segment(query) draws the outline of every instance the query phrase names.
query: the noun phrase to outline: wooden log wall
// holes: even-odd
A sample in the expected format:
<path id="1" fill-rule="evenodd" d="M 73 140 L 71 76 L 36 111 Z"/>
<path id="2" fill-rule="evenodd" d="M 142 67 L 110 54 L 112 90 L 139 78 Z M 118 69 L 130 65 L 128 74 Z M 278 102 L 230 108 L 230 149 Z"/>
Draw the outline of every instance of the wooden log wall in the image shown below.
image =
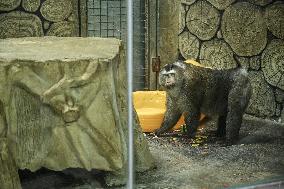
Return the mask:
<path id="1" fill-rule="evenodd" d="M 80 35 L 79 20 L 78 10 L 79 10 L 78 0 L 11 0 L 6 0 L 0 2 L 0 38 L 30 37 L 51 36 L 58 36 L 65 37 L 78 36 Z"/>
<path id="2" fill-rule="evenodd" d="M 248 108 L 247 113 L 260 117 L 267 117 L 284 122 L 284 2 L 279 0 L 230 0 L 226 1 L 220 0 L 181 0 L 179 17 L 179 51 L 182 56 L 187 59 L 194 59 L 207 66 L 219 69 L 227 69 L 236 67 L 239 65 L 245 68 L 249 71 L 249 75 L 253 88 L 253 95 Z"/>

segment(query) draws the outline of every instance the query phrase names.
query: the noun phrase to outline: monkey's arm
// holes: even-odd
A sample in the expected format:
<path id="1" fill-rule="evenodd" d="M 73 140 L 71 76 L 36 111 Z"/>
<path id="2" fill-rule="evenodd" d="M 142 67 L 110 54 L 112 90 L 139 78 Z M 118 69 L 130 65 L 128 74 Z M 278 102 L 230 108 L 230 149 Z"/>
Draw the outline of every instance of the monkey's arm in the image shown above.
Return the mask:
<path id="1" fill-rule="evenodd" d="M 158 135 L 159 135 L 169 130 L 174 127 L 174 126 L 177 122 L 181 116 L 182 113 L 178 110 L 176 104 L 170 99 L 172 98 L 167 98 L 167 108 L 162 124 L 160 128 L 155 131 L 155 134 Z"/>
<path id="2" fill-rule="evenodd" d="M 199 125 L 200 115 L 201 114 L 197 111 L 192 110 L 191 112 L 185 112 L 184 117 L 185 115 L 185 122 L 187 130 L 187 133 L 188 137 L 192 138 L 195 137 L 196 132 Z"/>

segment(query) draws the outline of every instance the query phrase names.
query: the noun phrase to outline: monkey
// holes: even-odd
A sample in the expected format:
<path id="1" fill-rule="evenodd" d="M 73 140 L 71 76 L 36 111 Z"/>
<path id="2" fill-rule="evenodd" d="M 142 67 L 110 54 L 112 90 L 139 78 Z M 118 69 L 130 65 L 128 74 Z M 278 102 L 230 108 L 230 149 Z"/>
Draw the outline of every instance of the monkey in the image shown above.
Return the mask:
<path id="1" fill-rule="evenodd" d="M 186 126 L 187 136 L 191 138 L 195 136 L 199 123 L 200 115 L 202 113 L 209 117 L 212 116 L 218 116 L 217 131 L 217 136 L 226 138 L 226 143 L 229 145 L 237 142 L 242 122 L 242 118 L 250 99 L 252 92 L 252 88 L 249 80 L 247 71 L 241 67 L 224 70 L 215 69 L 188 64 L 182 61 L 179 61 L 165 65 L 159 72 L 159 84 L 166 92 L 166 111 L 160 128 L 155 131 L 155 135 L 159 136 L 163 133 L 171 129 L 176 123 L 183 113 Z"/>

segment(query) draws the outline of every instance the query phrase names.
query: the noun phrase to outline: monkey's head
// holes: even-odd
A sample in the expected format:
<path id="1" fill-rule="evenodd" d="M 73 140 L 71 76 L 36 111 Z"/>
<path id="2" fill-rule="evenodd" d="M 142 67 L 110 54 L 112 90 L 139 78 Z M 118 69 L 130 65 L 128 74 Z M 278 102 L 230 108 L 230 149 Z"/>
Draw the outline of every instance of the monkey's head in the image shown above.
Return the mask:
<path id="1" fill-rule="evenodd" d="M 166 64 L 161 70 L 159 74 L 159 84 L 163 87 L 167 89 L 170 89 L 177 86 L 182 84 L 183 82 L 183 73 L 185 69 L 185 63 L 179 61 L 179 62 L 172 63 L 170 64 Z"/>

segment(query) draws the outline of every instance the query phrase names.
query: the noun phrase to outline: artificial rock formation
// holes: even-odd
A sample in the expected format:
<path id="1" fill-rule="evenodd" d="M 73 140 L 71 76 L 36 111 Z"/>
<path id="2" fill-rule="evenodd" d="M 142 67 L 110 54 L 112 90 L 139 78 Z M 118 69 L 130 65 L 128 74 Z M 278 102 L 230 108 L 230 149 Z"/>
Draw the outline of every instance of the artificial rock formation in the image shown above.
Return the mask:
<path id="1" fill-rule="evenodd" d="M 246 2 L 239 2 L 229 7 L 225 10 L 223 15 L 222 20 L 221 28 L 223 36 L 225 40 L 232 48 L 237 55 L 242 56 L 251 56 L 259 54 L 265 47 L 267 42 L 267 30 L 261 9 L 257 6 Z"/>
<path id="2" fill-rule="evenodd" d="M 219 23 L 220 17 L 218 10 L 206 1 L 204 0 L 200 0 L 191 5 L 187 14 L 186 23 L 188 28 L 191 33 L 195 35 L 202 40 L 208 40 L 212 38 L 215 34 L 217 31 Z"/>
<path id="3" fill-rule="evenodd" d="M 21 1 L 22 0 L 2 0 L 0 3 L 0 11 L 10 11 L 14 9 L 20 5 Z"/>
<path id="4" fill-rule="evenodd" d="M 200 43 L 198 38 L 193 35 L 189 32 L 187 31 L 185 31 L 179 35 L 179 48 L 181 53 L 184 58 L 189 59 L 194 59 L 196 60 L 198 56 L 199 52 Z"/>
<path id="5" fill-rule="evenodd" d="M 68 38 L 44 37 L 40 38 L 7 39 L 0 41 L 0 107 L 5 107 L 0 112 L 5 121 L 0 122 L 0 130 L 1 138 L 7 139 L 11 159 L 15 159 L 15 167 L 22 169 L 29 169 L 33 171 L 43 167 L 53 170 L 62 170 L 68 168 L 84 168 L 88 170 L 95 169 L 104 170 L 120 176 L 120 180 L 116 181 L 109 179 L 112 183 L 125 183 L 125 169 L 127 161 L 127 150 L 126 146 L 127 134 L 126 76 L 123 50 L 120 41 L 115 39 L 85 38 Z M 149 152 L 147 144 L 136 119 L 134 126 L 136 167 L 138 171 L 144 171 L 153 166 L 153 160 Z"/>
<path id="6" fill-rule="evenodd" d="M 217 69 L 226 69 L 233 68 L 237 66 L 236 62 L 233 56 L 233 52 L 229 46 L 224 40 L 215 39 L 213 40 L 204 42 L 201 46 L 200 53 L 200 61 L 203 65 Z"/>
<path id="7" fill-rule="evenodd" d="M 247 0 L 248 2 L 258 5 L 263 6 L 268 4 L 272 2 L 274 0 Z"/>
<path id="8" fill-rule="evenodd" d="M 222 10 L 226 9 L 226 8 L 236 1 L 237 0 L 225 0 L 227 1 L 221 0 L 206 0 L 209 2 L 217 8 L 217 9 Z"/>
<path id="9" fill-rule="evenodd" d="M 276 39 L 270 42 L 262 54 L 262 60 L 261 65 L 266 81 L 272 85 L 284 90 L 284 40 Z"/>
<path id="10" fill-rule="evenodd" d="M 8 143 L 7 138 L 0 138 L 0 171 L 1 169 L 0 176 L 0 183 L 1 189 L 21 189 L 19 177 L 17 173 L 17 169 L 13 158 L 10 157 L 10 155 L 8 147 Z"/>
<path id="11" fill-rule="evenodd" d="M 22 6 L 25 10 L 29 12 L 33 12 L 37 11 L 40 5 L 40 2 L 42 1 L 38 0 L 22 0 Z"/>
<path id="12" fill-rule="evenodd" d="M 43 36 L 43 31 L 41 21 L 38 16 L 28 13 L 18 11 L 14 11 L 8 13 L 0 14 L 0 38 L 5 38 L 26 37 L 36 37 Z"/>
<path id="13" fill-rule="evenodd" d="M 55 22 L 59 21 L 63 21 L 65 19 L 71 14 L 72 10 L 72 1 L 70 0 L 46 0 L 41 6 L 41 7 L 40 11 L 43 17 L 47 20 Z"/>
<path id="14" fill-rule="evenodd" d="M 262 72 L 252 71 L 250 73 L 249 71 L 249 76 L 250 80 L 253 90 L 252 96 L 250 102 L 246 111 L 247 113 L 261 117 L 272 117 L 275 113 L 276 106 L 275 99 L 273 92 L 273 89 L 266 83 Z"/>
<path id="15" fill-rule="evenodd" d="M 279 38 L 284 39 L 284 3 L 280 1 L 278 1 L 267 7 L 265 11 L 265 16 L 266 24 L 268 28 L 273 34 L 274 35 Z"/>
<path id="16" fill-rule="evenodd" d="M 54 23 L 51 25 L 49 30 L 48 30 L 46 35 L 49 36 L 67 37 L 70 37 L 75 35 L 75 27 L 74 22 L 62 21 L 60 22 Z"/>

